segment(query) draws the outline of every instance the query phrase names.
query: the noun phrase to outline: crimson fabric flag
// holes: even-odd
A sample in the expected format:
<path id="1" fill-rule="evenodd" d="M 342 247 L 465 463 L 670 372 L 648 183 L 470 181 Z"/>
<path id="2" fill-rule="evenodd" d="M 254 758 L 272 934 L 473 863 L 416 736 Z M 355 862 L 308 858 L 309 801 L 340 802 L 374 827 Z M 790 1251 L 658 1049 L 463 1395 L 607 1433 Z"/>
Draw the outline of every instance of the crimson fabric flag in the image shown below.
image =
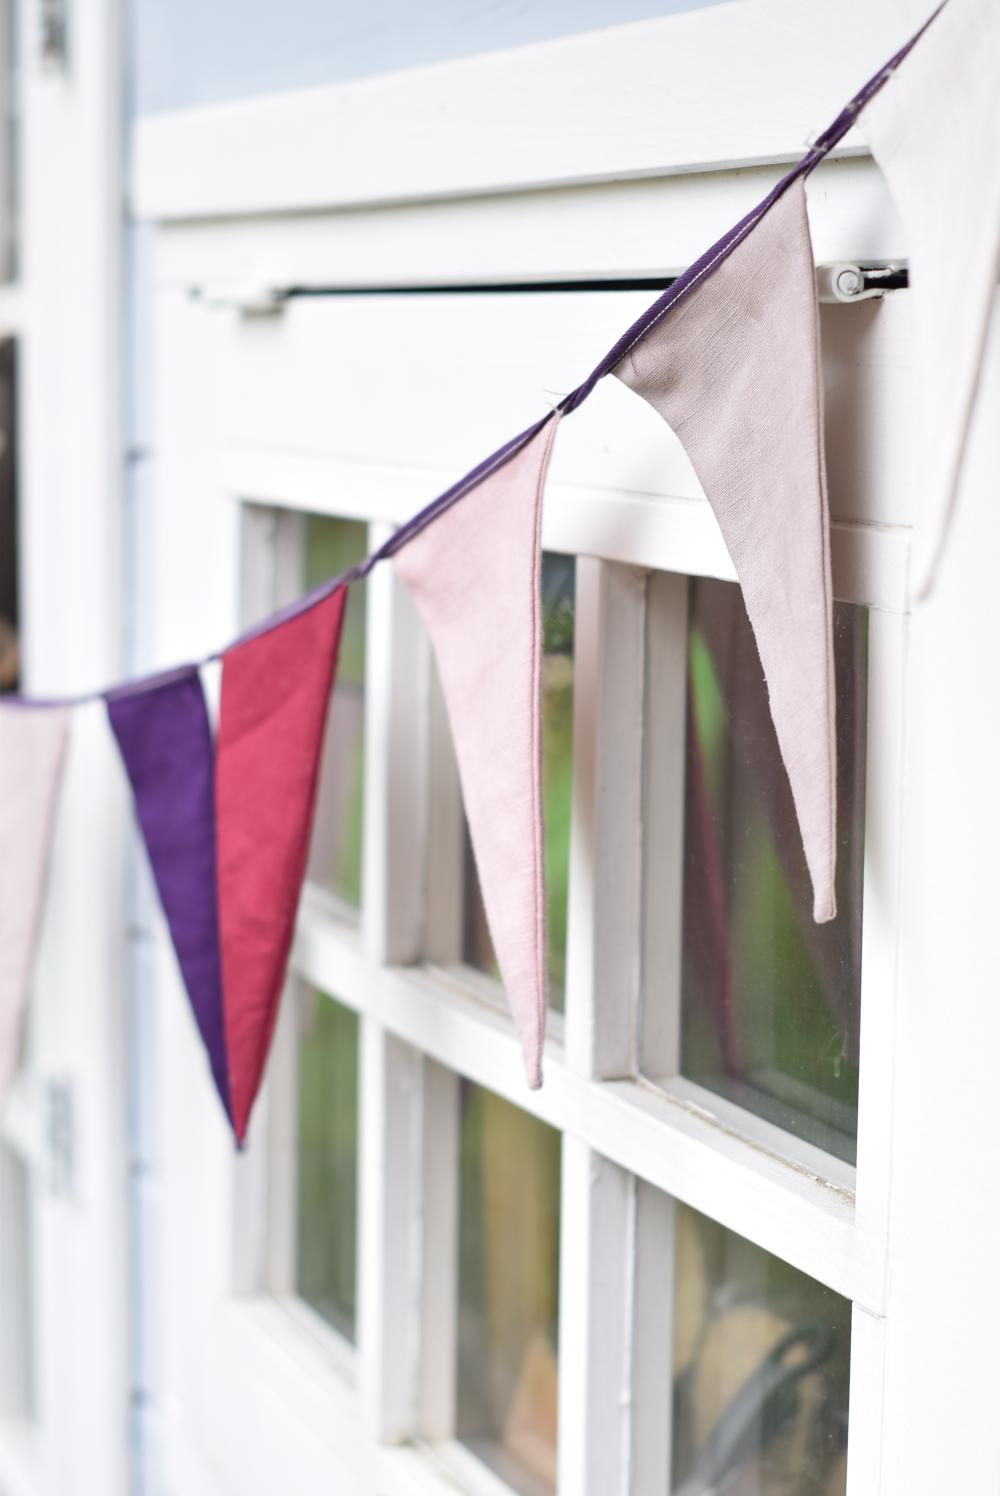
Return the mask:
<path id="1" fill-rule="evenodd" d="M 0 705 L 0 894 L 0 1103 L 4 1098 L 16 1065 L 31 967 L 42 910 L 44 887 L 61 780 L 70 715 L 66 707 L 34 706 L 12 702 Z"/>
<path id="2" fill-rule="evenodd" d="M 627 349 L 613 372 L 661 413 L 683 444 L 717 518 L 738 575 L 768 687 L 772 717 L 792 792 L 812 884 L 815 921 L 825 922 L 835 917 L 836 819 L 836 757 L 829 524 L 824 455 L 815 273 L 802 179 L 791 184 L 728 256 L 706 272 L 699 285 Z"/>
<path id="3" fill-rule="evenodd" d="M 224 652 L 216 760 L 217 870 L 225 1028 L 233 1125 L 238 1141 L 243 1143 L 252 1106 L 260 1085 L 275 1025 L 307 857 L 322 745 L 346 599 L 343 586 L 318 603 Z"/>
<path id="4" fill-rule="evenodd" d="M 453 736 L 467 818 L 493 945 L 522 1046 L 529 1086 L 540 1086 L 546 1000 L 545 888 L 540 765 L 541 705 L 540 529 L 542 490 L 557 423 L 554 417 L 514 456 L 404 545 L 392 559 L 416 603 L 433 643 Z"/>
<path id="5" fill-rule="evenodd" d="M 196 666 L 185 666 L 150 681 L 109 693 L 105 704 L 133 791 L 136 813 L 192 1010 L 209 1059 L 215 1084 L 227 1116 L 231 1117 L 224 1031 L 216 886 L 214 745 L 200 674 Z"/>

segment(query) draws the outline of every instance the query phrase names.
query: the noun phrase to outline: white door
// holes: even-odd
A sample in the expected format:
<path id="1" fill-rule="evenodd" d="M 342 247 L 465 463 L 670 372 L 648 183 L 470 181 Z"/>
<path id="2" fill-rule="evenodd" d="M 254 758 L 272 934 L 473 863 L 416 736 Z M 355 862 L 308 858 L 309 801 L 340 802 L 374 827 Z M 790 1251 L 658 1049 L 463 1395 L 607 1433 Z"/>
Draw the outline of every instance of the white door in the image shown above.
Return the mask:
<path id="1" fill-rule="evenodd" d="M 75 713 L 22 1066 L 14 1092 L 0 1119 L 0 1490 L 7 1496 L 65 1496 L 126 1491 L 128 1463 L 128 1265 L 126 1249 L 127 1121 L 123 1007 L 125 798 L 100 704 Z M 70 49 L 60 43 L 60 6 L 3 5 L 0 67 L 4 126 L 0 322 L 5 377 L 16 379 L 16 416 L 3 430 L 5 454 L 16 456 L 16 525 L 21 686 L 42 695 L 86 691 L 114 679 L 121 669 L 122 543 L 119 350 L 121 234 L 120 16 L 117 4 L 87 0 L 73 7 Z"/>
<path id="2" fill-rule="evenodd" d="M 996 1489 L 1000 1458 L 990 1419 L 991 1349 L 1000 1311 L 988 1289 L 1000 1235 L 993 1192 L 977 1183 L 996 1143 L 991 1076 L 1000 1019 L 988 999 L 989 892 L 975 827 L 997 813 L 987 684 L 972 641 L 991 637 L 989 568 L 999 519 L 987 500 L 998 438 L 986 420 L 976 425 L 959 530 L 939 595 L 912 618 L 905 602 L 911 520 L 909 308 L 905 292 L 876 303 L 823 308 L 842 766 L 840 920 L 823 933 L 811 926 L 790 810 L 731 562 L 679 445 L 643 405 L 610 380 L 560 430 L 545 504 L 546 810 L 554 1012 L 542 1091 L 527 1092 L 483 926 L 445 721 L 425 638 L 388 569 L 352 594 L 314 852 L 268 1084 L 242 1158 L 232 1153 L 165 943 L 156 1051 L 162 1114 L 161 1395 L 165 1489 L 174 1492 L 454 1492 L 635 1496 L 733 1491 L 906 1496 Z M 157 223 L 157 665 L 201 654 L 311 582 L 335 573 L 586 374 L 652 293 L 599 285 L 677 271 L 756 201 L 801 145 L 923 18 L 919 4 L 848 8 L 836 25 L 778 0 L 762 0 L 364 84 L 144 123 L 138 140 L 138 200 Z M 873 163 L 848 154 L 809 182 L 817 261 L 901 258 L 907 247 Z M 593 108 L 599 82 L 630 78 L 630 109 Z M 497 131 L 499 102 L 517 98 L 518 130 Z M 1000 375 L 993 347 L 984 400 Z"/>

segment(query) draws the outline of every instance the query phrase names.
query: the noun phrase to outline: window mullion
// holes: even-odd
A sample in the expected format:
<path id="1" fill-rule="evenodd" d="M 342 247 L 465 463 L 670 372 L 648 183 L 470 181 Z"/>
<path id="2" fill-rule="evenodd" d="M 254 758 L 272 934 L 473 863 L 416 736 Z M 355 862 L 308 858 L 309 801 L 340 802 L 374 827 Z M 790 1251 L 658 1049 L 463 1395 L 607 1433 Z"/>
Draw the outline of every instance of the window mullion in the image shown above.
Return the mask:
<path id="1" fill-rule="evenodd" d="M 363 1413 L 370 1437 L 381 1443 L 399 1443 L 415 1434 L 420 1236 L 419 1203 L 421 1058 L 415 1050 L 387 1032 L 376 1019 L 366 1014 L 361 1023 L 361 1093 L 358 1311 L 359 1383 Z"/>
<path id="2" fill-rule="evenodd" d="M 631 1305 L 631 1340 L 629 1360 L 631 1423 L 629 1433 L 630 1479 L 629 1496 L 661 1496 L 670 1489 L 672 1388 L 671 1377 L 674 1310 L 676 1203 L 670 1196 L 640 1180 L 635 1180 L 634 1255 L 634 1277 Z"/>
<path id="3" fill-rule="evenodd" d="M 458 1281 L 459 1139 L 459 1077 L 453 1072 L 426 1058 L 423 1062 L 423 1109 L 421 1191 L 422 1240 L 419 1427 L 421 1435 L 430 1441 L 452 1439 L 455 1429 Z"/>
<path id="4" fill-rule="evenodd" d="M 628 1384 L 630 1241 L 634 1186 L 627 1172 L 598 1155 L 581 1140 L 564 1133 L 562 1145 L 562 1174 L 559 1339 L 559 1427 L 558 1496 L 628 1496 L 628 1407 L 623 1393 Z"/>
<path id="5" fill-rule="evenodd" d="M 429 718 L 429 648 L 412 603 L 390 566 L 377 567 L 368 580 L 368 651 L 369 692 L 366 707 L 366 754 L 362 918 L 363 944 L 367 958 L 378 963 L 406 963 L 421 955 L 427 806 Z M 370 543 L 375 548 L 390 532 L 390 526 L 372 525 Z"/>
<path id="6" fill-rule="evenodd" d="M 365 1419 L 371 1436 L 383 1443 L 399 1442 L 416 1434 L 421 1243 L 420 1239 L 422 1058 L 413 1048 L 389 1033 L 365 1006 L 367 993 L 358 993 L 361 1016 L 359 1275 L 359 1383 Z M 428 649 L 408 596 L 390 567 L 378 567 L 368 581 L 366 744 L 362 912 L 362 963 L 368 967 L 411 961 L 421 954 L 426 824 L 427 743 L 429 730 Z M 389 533 L 386 526 L 372 525 L 369 543 L 374 547 Z"/>
<path id="7" fill-rule="evenodd" d="M 637 570 L 582 557 L 577 564 L 573 753 L 573 802 L 570 860 L 566 1017 L 566 1053 L 569 1066 L 583 1076 L 596 1079 L 629 1076 L 635 1067 L 635 1027 L 639 978 L 641 782 L 645 579 Z"/>
<path id="8" fill-rule="evenodd" d="M 846 1496 L 868 1496 L 869 1492 L 881 1491 L 883 1429 L 885 1417 L 886 1319 L 872 1314 L 855 1304 L 852 1311 L 849 1410 L 849 1436 Z"/>
<path id="9" fill-rule="evenodd" d="M 640 1071 L 658 1079 L 676 1076 L 680 1067 L 680 992 L 683 898 L 685 744 L 686 735 L 688 578 L 683 575 L 659 572 L 650 574 L 647 585 L 646 614 L 646 693 L 643 778 L 644 906 L 642 946 L 642 982 L 639 1029 Z"/>
<path id="10" fill-rule="evenodd" d="M 888 1225 L 895 1063 L 901 835 L 900 766 L 903 748 L 905 658 L 908 620 L 905 615 L 872 610 L 869 616 L 869 671 L 862 992 L 860 1016 L 857 1183 L 856 1219 L 859 1229 L 884 1240 Z"/>

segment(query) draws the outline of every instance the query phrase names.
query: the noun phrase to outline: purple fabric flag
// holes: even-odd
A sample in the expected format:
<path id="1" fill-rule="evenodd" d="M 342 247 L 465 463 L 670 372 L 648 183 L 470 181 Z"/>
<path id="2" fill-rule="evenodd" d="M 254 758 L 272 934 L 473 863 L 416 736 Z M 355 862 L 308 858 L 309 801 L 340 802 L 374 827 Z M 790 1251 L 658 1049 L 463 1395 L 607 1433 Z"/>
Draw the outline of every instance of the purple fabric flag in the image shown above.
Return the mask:
<path id="1" fill-rule="evenodd" d="M 824 923 L 835 916 L 836 820 L 836 761 L 829 528 L 824 456 L 815 275 L 803 184 L 800 178 L 771 206 L 748 235 L 670 313 L 627 348 L 613 371 L 662 415 L 683 443 L 717 518 L 739 578 L 768 687 L 772 717 L 791 788 L 813 888 L 815 921 Z"/>
<path id="2" fill-rule="evenodd" d="M 108 714 L 134 794 L 136 812 L 191 1006 L 208 1056 L 217 1089 L 228 1117 L 232 1117 L 224 1035 L 216 875 L 214 771 L 214 744 L 199 671 L 186 665 L 132 691 L 128 687 L 107 696 Z"/>
<path id="3" fill-rule="evenodd" d="M 30 970 L 41 916 L 43 893 L 69 723 L 69 710 L 63 707 L 34 707 L 13 703 L 0 703 L 0 864 L 0 1102 L 4 1097 L 16 1066 Z"/>

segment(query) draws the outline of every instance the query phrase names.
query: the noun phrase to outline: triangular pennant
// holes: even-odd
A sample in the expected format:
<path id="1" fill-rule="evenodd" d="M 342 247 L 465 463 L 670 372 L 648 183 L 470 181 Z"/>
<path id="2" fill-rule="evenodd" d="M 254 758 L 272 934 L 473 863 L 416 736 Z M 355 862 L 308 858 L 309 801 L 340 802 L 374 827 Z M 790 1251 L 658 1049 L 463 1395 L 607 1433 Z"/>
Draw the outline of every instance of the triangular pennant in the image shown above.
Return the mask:
<path id="1" fill-rule="evenodd" d="M 233 1125 L 239 1142 L 244 1140 L 250 1112 L 261 1081 L 277 1015 L 308 851 L 321 750 L 346 598 L 343 587 L 287 621 L 232 647 L 224 653 L 216 763 L 218 886 L 225 1022 Z"/>
<path id="2" fill-rule="evenodd" d="M 860 123 L 901 214 L 905 226 L 920 375 L 920 434 L 917 455 L 919 505 L 914 558 L 914 590 L 919 597 L 928 592 L 945 544 L 954 505 L 1000 268 L 1000 7 L 996 0 L 949 0 L 924 36 L 864 111 Z"/>
<path id="3" fill-rule="evenodd" d="M 541 710 L 540 527 L 543 482 L 557 423 L 554 417 L 513 457 L 405 545 L 392 559 L 409 590 L 432 640 L 448 710 L 472 844 L 493 944 L 521 1043 L 530 1087 L 540 1086 L 545 1023 L 545 900 L 540 763 Z"/>
<path id="4" fill-rule="evenodd" d="M 40 924 L 44 888 L 69 723 L 69 710 L 62 707 L 35 707 L 0 703 L 0 777 L 4 791 L 0 799 L 0 1102 L 4 1098 L 14 1073 L 20 1042 L 24 1010 L 37 932 Z"/>
<path id="5" fill-rule="evenodd" d="M 626 353 L 613 372 L 661 413 L 682 442 L 718 520 L 742 588 L 768 688 L 773 721 L 791 787 L 813 888 L 815 920 L 820 923 L 835 917 L 836 815 L 836 763 L 831 588 L 815 276 L 802 179 L 792 184 L 733 251 Z"/>
<path id="6" fill-rule="evenodd" d="M 224 1110 L 230 1115 L 228 1075 L 223 1024 L 221 973 L 216 887 L 214 745 L 200 674 L 194 666 L 177 669 L 157 680 L 109 694 L 106 708 L 133 791 L 136 813 L 185 985 Z"/>

